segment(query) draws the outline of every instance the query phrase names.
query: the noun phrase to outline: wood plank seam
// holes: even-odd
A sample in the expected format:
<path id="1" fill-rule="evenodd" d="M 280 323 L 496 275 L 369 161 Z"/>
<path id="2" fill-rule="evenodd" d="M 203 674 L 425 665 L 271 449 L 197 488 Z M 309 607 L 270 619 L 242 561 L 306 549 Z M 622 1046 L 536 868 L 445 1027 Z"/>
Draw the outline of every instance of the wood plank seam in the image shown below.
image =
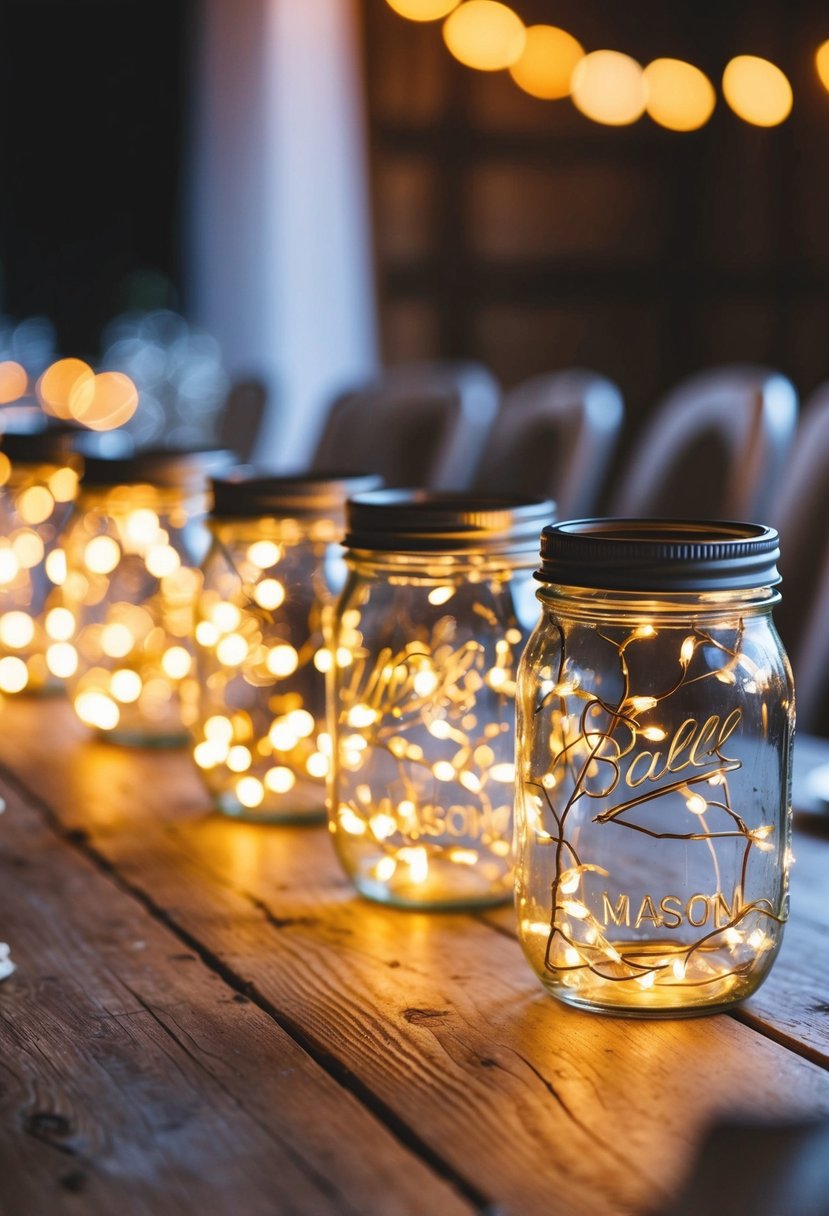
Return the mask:
<path id="1" fill-rule="evenodd" d="M 9 769 L 0 765 L 0 776 L 38 815 L 51 832 L 108 877 L 119 890 L 136 901 L 150 917 L 174 935 L 232 990 L 250 1000 L 284 1032 L 330 1077 L 383 1123 L 400 1144 L 451 1186 L 474 1207 L 480 1216 L 498 1216 L 498 1207 L 421 1139 L 411 1126 L 391 1109 L 342 1063 L 307 1036 L 300 1026 L 284 1015 L 258 991 L 252 982 L 244 980 L 207 947 L 182 927 L 141 888 L 120 872 L 118 868 L 93 845 L 85 831 L 65 828 L 50 806 Z M 169 1029 L 160 1023 L 168 1034 Z"/>

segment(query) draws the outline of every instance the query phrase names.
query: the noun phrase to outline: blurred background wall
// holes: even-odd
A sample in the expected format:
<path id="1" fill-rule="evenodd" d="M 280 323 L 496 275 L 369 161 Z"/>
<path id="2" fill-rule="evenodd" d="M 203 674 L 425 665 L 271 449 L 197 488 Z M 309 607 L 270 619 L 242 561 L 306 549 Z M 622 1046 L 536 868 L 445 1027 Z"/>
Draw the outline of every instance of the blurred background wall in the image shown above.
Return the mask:
<path id="1" fill-rule="evenodd" d="M 43 312 L 54 320 L 62 353 L 94 353 L 105 321 L 126 307 L 173 306 L 217 334 L 232 376 L 259 374 L 271 389 L 272 405 L 263 453 L 270 464 L 287 464 L 307 452 L 318 416 L 335 388 L 376 365 L 437 356 L 480 358 L 509 386 L 536 372 L 580 363 L 619 382 L 634 427 L 661 393 L 689 371 L 722 361 L 757 360 L 776 365 L 806 393 L 829 373 L 829 237 L 826 154 L 829 98 L 814 69 L 814 50 L 829 34 L 826 4 L 817 0 L 673 0 L 611 5 L 595 0 L 515 0 L 524 23 L 555 22 L 590 48 L 616 47 L 644 62 L 659 55 L 688 58 L 718 83 L 726 62 L 737 53 L 767 55 L 789 75 L 796 96 L 792 116 L 779 127 L 763 130 L 739 120 L 720 99 L 711 120 L 696 133 L 674 134 L 646 119 L 615 129 L 590 122 L 567 101 L 543 102 L 520 92 L 506 72 L 471 72 L 448 55 L 438 23 L 407 22 L 379 0 L 6 0 L 0 10 L 0 270 L 0 309 L 17 317 Z"/>

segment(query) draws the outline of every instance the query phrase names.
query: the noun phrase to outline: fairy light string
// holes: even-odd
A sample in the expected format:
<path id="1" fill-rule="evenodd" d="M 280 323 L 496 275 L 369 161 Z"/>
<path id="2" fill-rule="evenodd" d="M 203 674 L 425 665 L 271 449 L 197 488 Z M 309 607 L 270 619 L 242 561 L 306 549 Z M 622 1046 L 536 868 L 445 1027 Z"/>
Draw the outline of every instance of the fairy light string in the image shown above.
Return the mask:
<path id="1" fill-rule="evenodd" d="M 771 823 L 753 829 L 732 801 L 728 776 L 742 767 L 740 760 L 729 754 L 728 740 L 739 725 L 740 710 L 700 725 L 689 718 L 674 735 L 665 767 L 703 740 L 710 765 L 609 805 L 624 773 L 626 784 L 634 787 L 649 775 L 635 767 L 643 755 L 653 767 L 655 753 L 634 752 L 638 743 L 657 744 L 667 740 L 668 733 L 652 715 L 689 685 L 713 679 L 732 684 L 738 664 L 754 678 L 758 666 L 743 649 L 744 622 L 740 620 L 729 643 L 709 629 L 694 626 L 684 635 L 676 657 L 677 672 L 666 689 L 642 693 L 633 688 L 628 653 L 631 648 L 651 645 L 664 633 L 647 623 L 628 630 L 619 642 L 599 628 L 595 636 L 612 648 L 621 682 L 619 698 L 611 702 L 568 677 L 567 634 L 559 622 L 555 626 L 559 646 L 556 679 L 543 685 L 533 710 L 534 717 L 548 715 L 551 759 L 540 780 L 527 774 L 529 821 L 535 844 L 556 849 L 549 925 L 525 926 L 545 936 L 544 970 L 571 988 L 590 989 L 580 975 L 634 989 L 713 986 L 724 992 L 754 965 L 757 954 L 772 948 L 773 940 L 753 921 L 765 919 L 781 925 L 786 918 L 784 897 L 779 908 L 766 897 L 744 903 L 752 854 L 778 848 Z M 613 942 L 606 924 L 623 920 L 621 912 L 603 895 L 611 914 L 605 924 L 593 909 L 585 885 L 591 876 L 608 877 L 608 870 L 590 861 L 569 831 L 568 820 L 585 799 L 595 799 L 603 808 L 590 816 L 592 823 L 638 833 L 653 839 L 703 844 L 710 853 L 716 896 L 692 895 L 688 904 L 705 901 L 703 925 L 713 907 L 716 925 L 689 942 Z M 657 830 L 628 817 L 635 808 L 670 795 L 683 796 L 691 823 L 676 830 Z M 730 903 L 722 893 L 717 842 L 743 841 L 739 879 Z M 695 656 L 700 648 L 721 653 L 722 662 L 706 671 L 695 671 Z M 649 895 L 643 902 L 638 919 L 656 923 L 659 915 Z M 724 815 L 727 827 L 710 824 L 711 811 Z M 691 764 L 687 758 L 676 766 L 679 772 Z"/>

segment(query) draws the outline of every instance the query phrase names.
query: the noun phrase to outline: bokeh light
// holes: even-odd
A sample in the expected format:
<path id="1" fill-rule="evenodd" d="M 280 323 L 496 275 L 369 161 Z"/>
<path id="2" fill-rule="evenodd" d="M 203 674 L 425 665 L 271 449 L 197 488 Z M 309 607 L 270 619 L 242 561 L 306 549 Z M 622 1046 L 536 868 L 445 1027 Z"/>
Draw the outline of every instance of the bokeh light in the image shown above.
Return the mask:
<path id="1" fill-rule="evenodd" d="M 93 384 L 94 376 L 93 369 L 83 361 L 76 358 L 65 358 L 57 361 L 47 368 L 38 381 L 36 391 L 44 411 L 60 419 L 67 420 L 73 417 L 70 407 L 70 399 L 73 393 Z"/>
<path id="2" fill-rule="evenodd" d="M 132 418 L 138 406 L 138 392 L 131 379 L 125 373 L 110 371 L 100 373 L 90 378 L 80 379 L 73 387 L 69 396 L 69 411 L 74 419 L 93 430 L 104 431 L 122 426 Z"/>
<path id="3" fill-rule="evenodd" d="M 609 50 L 599 50 L 587 55 L 576 65 L 572 80 L 572 95 L 574 103 L 585 116 L 598 123 L 615 126 L 629 125 L 639 119 L 645 111 L 647 92 L 642 69 L 637 61 L 622 53 Z"/>
<path id="4" fill-rule="evenodd" d="M 459 5 L 460 0 L 387 0 L 388 5 L 400 15 L 414 21 L 426 22 L 436 20 L 446 16 Z"/>
<path id="5" fill-rule="evenodd" d="M 697 130 L 710 119 L 716 104 L 716 94 L 713 86 L 705 74 L 695 66 L 684 61 L 670 58 L 661 58 L 653 61 L 643 70 L 647 95 L 646 108 L 649 115 L 656 123 L 670 130 L 683 132 Z"/>
<path id="6" fill-rule="evenodd" d="M 816 66 L 819 77 L 824 87 L 829 91 L 829 38 L 818 47 L 816 52 L 815 59 Z"/>
<path id="7" fill-rule="evenodd" d="M 449 51 L 465 66 L 484 71 L 504 70 L 514 64 L 523 53 L 526 40 L 526 31 L 522 21 L 512 9 L 497 0 L 468 0 L 448 15 L 443 27 L 443 36 Z"/>
<path id="8" fill-rule="evenodd" d="M 723 94 L 729 106 L 744 121 L 762 127 L 772 127 L 780 124 L 789 116 L 793 102 L 792 88 L 785 74 L 775 64 L 757 56 L 743 55 L 732 59 L 725 68 L 722 81 Z"/>
<path id="9" fill-rule="evenodd" d="M 537 98 L 548 100 L 563 98 L 570 94 L 572 74 L 577 64 L 584 56 L 583 47 L 575 38 L 564 30 L 550 25 L 535 25 L 527 28 L 524 50 L 520 57 L 509 69 L 514 80 L 524 91 Z"/>
<path id="10" fill-rule="evenodd" d="M 21 398 L 26 392 L 28 385 L 28 376 L 22 365 L 14 360 L 2 360 L 0 364 L 0 405 L 9 404 Z"/>

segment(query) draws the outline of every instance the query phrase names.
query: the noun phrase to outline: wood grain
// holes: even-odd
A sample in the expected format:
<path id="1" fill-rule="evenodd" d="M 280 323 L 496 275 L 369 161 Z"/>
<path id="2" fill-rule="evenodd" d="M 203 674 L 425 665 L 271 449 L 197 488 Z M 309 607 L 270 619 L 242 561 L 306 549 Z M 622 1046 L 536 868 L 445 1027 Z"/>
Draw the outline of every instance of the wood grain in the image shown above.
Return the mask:
<path id="1" fill-rule="evenodd" d="M 129 895 L 45 827 L 41 818 L 13 793 L 0 825 L 0 927 L 14 946 L 17 973 L 0 986 L 0 1213 L 4 1216 L 73 1213 L 108 1216 L 122 1209 L 134 1216 L 166 1214 L 325 1216 L 398 1213 L 407 1216 L 429 1209 L 460 1216 L 476 1210 L 396 1139 L 355 1097 L 319 1068 L 267 1014 L 221 979 Z"/>
<path id="2" fill-rule="evenodd" d="M 392 1123 L 464 1179 L 468 1194 L 515 1216 L 634 1213 L 667 1204 L 703 1128 L 715 1115 L 763 1112 L 767 1118 L 829 1112 L 829 1075 L 732 1017 L 653 1023 L 598 1018 L 568 1010 L 544 996 L 504 926 L 469 917 L 396 912 L 357 900 L 339 871 L 323 830 L 273 829 L 230 823 L 211 815 L 197 778 L 182 755 L 125 752 L 85 740 L 65 706 L 55 703 L 36 711 L 24 705 L 0 734 L 0 760 L 43 800 L 42 812 L 79 848 L 111 872 L 218 975 L 277 1017 L 303 1047 Z"/>

